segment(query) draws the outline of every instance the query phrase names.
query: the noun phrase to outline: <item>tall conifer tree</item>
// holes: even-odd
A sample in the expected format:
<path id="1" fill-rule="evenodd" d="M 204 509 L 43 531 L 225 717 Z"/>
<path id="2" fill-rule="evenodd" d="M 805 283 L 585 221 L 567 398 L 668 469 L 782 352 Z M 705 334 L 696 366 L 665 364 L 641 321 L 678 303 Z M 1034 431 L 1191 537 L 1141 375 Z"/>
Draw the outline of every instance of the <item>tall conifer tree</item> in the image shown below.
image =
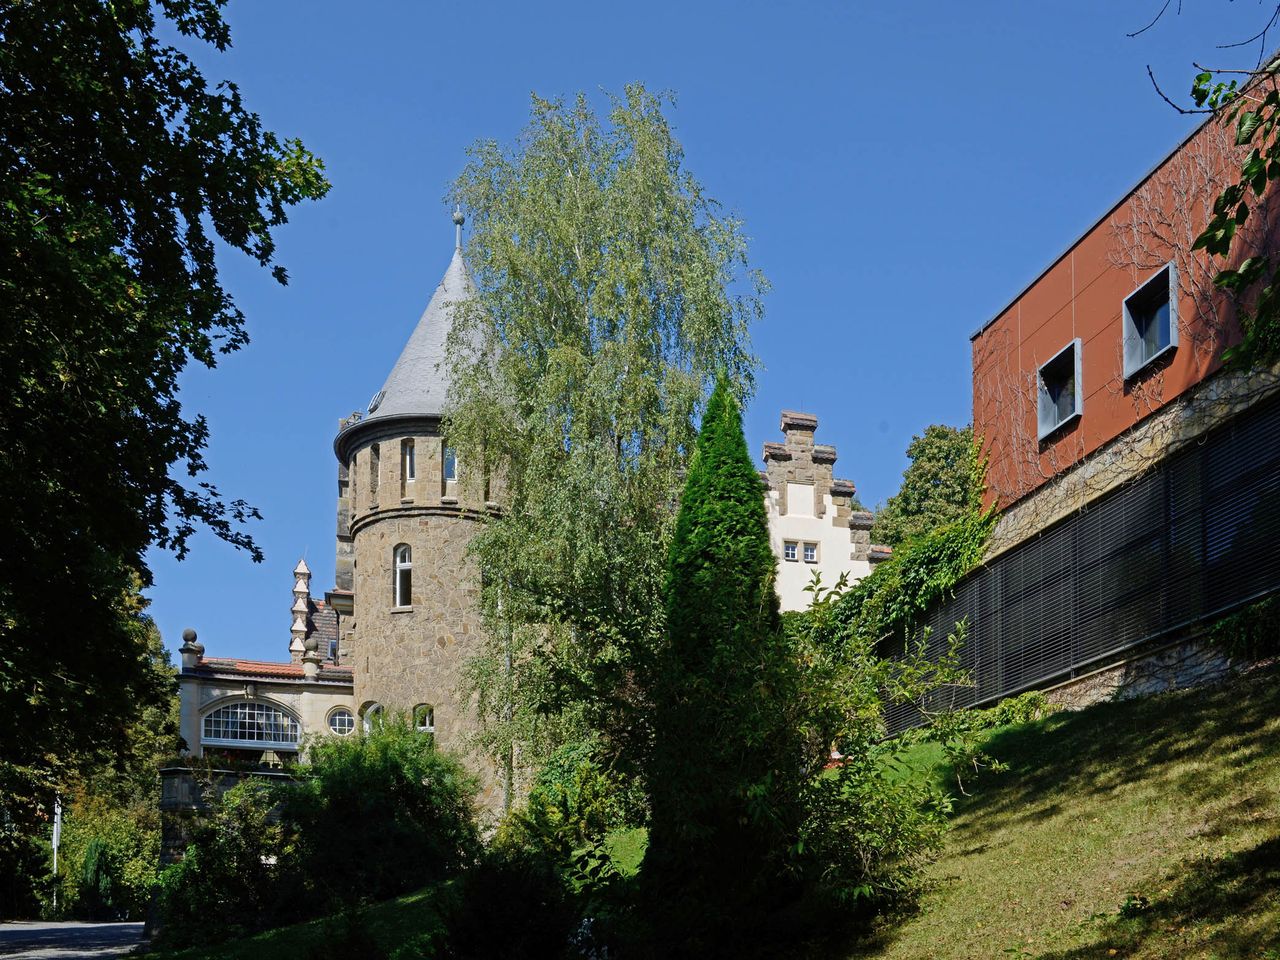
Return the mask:
<path id="1" fill-rule="evenodd" d="M 652 802 L 651 842 L 644 866 L 645 882 L 667 914 L 663 924 L 691 950 L 700 934 L 721 944 L 727 927 L 736 925 L 755 898 L 776 891 L 797 827 L 800 747 L 789 720 L 797 670 L 791 646 L 781 627 L 775 584 L 776 561 L 770 547 L 762 483 L 748 453 L 737 404 L 723 379 L 710 397 L 685 486 L 669 558 L 667 590 L 667 641 L 655 680 L 655 746 L 649 773 Z"/>

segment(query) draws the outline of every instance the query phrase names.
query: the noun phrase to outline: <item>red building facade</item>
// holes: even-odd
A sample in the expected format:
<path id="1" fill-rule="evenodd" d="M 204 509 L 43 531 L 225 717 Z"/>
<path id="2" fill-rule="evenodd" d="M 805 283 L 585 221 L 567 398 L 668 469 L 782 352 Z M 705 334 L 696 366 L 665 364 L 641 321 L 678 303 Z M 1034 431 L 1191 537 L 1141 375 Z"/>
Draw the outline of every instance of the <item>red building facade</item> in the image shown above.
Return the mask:
<path id="1" fill-rule="evenodd" d="M 1003 510 L 1133 431 L 1136 426 L 1213 375 L 1221 366 L 1222 351 L 1238 339 L 1233 305 L 1211 282 L 1221 264 L 1190 248 L 1206 221 L 1213 200 L 1239 167 L 1230 132 L 1213 119 L 1199 128 L 1010 303 L 972 336 L 974 426 L 988 456 L 988 500 Z M 1246 225 L 1243 248 L 1276 247 L 1265 225 L 1272 217 L 1255 216 Z"/>

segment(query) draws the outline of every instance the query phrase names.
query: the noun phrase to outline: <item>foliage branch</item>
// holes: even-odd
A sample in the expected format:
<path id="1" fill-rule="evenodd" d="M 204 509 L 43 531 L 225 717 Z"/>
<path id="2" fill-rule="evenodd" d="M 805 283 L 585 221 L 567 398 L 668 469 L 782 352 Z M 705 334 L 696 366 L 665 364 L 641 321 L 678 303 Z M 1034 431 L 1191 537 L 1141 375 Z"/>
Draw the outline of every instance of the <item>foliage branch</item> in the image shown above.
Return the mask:
<path id="1" fill-rule="evenodd" d="M 1243 151 L 1247 147 L 1234 178 L 1212 202 L 1208 222 L 1191 249 L 1205 249 L 1209 254 L 1226 259 L 1233 251 L 1247 253 L 1235 266 L 1228 265 L 1219 270 L 1213 282 L 1235 299 L 1242 341 L 1223 352 L 1224 361 L 1245 370 L 1280 360 L 1280 280 L 1274 252 L 1267 250 L 1240 251 L 1239 232 L 1273 181 L 1280 177 L 1280 93 L 1276 80 L 1280 60 L 1275 60 L 1257 71 L 1244 71 L 1245 83 L 1224 74 L 1242 72 L 1203 70 L 1195 77 L 1191 93 L 1197 107 L 1210 109 L 1222 123 L 1235 126 L 1234 144 Z"/>

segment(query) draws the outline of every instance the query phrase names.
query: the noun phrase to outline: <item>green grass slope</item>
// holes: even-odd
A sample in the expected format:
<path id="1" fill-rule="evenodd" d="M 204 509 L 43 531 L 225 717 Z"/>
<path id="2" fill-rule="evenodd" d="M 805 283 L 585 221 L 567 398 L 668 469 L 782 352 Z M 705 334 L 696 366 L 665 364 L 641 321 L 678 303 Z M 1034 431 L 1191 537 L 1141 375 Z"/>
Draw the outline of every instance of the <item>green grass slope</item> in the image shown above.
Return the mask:
<path id="1" fill-rule="evenodd" d="M 827 955 L 886 960 L 983 960 L 987 958 L 1028 957 L 1050 960 L 1201 958 L 1207 960 L 1280 960 L 1280 671 L 1272 670 L 1224 687 L 1099 706 L 996 732 L 988 749 L 1010 766 L 1006 773 L 984 776 L 958 804 L 947 847 L 932 870 L 932 887 L 914 916 L 885 925 L 875 939 Z M 156 960 L 310 960 L 345 936 L 342 917 L 283 928 L 211 949 L 155 954 Z M 382 953 L 440 924 L 433 905 L 442 891 L 430 889 L 368 908 L 361 927 Z M 644 830 L 631 830 L 610 837 L 610 852 L 626 874 L 634 872 L 644 851 Z M 940 758 L 936 745 L 924 744 L 914 757 L 925 773 Z"/>
<path id="2" fill-rule="evenodd" d="M 438 927 L 441 921 L 435 907 L 442 888 L 430 887 L 395 899 L 375 904 L 353 915 L 330 917 L 266 931 L 245 939 L 206 948 L 194 948 L 178 951 L 157 950 L 146 955 L 155 960 L 304 960 L 348 954 L 355 960 L 366 954 L 385 956 L 397 947 Z"/>
<path id="3" fill-rule="evenodd" d="M 985 776 L 958 805 L 946 850 L 932 871 L 933 886 L 915 916 L 883 928 L 877 941 L 862 945 L 850 955 L 888 960 L 963 960 L 1014 956 L 1056 960 L 1115 957 L 1280 960 L 1280 673 L 1270 670 L 1225 687 L 1101 705 L 995 733 L 988 749 L 1010 766 L 1006 773 Z"/>

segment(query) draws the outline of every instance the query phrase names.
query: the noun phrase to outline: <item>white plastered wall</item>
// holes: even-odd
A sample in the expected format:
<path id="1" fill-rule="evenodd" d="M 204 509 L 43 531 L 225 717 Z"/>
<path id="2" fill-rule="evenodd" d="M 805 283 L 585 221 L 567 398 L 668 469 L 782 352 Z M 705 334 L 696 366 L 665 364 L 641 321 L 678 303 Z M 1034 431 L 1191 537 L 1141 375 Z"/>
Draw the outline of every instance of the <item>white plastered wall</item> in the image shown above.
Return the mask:
<path id="1" fill-rule="evenodd" d="M 818 518 L 808 504 L 814 502 L 812 484 L 787 483 L 789 508 L 786 514 L 780 513 L 779 493 L 772 489 L 766 494 L 771 546 L 779 564 L 777 586 L 783 612 L 808 609 L 813 595 L 805 589 L 812 581 L 815 571 L 819 573 L 823 587 L 832 588 L 842 574 L 847 574 L 850 583 L 867 576 L 872 571 L 869 561 L 852 559 L 853 550 L 847 518 L 839 520 L 831 495 L 824 496 L 824 516 Z M 810 563 L 804 560 L 804 543 L 817 544 L 817 562 Z M 797 560 L 789 561 L 784 558 L 784 544 L 788 541 L 797 543 Z"/>

